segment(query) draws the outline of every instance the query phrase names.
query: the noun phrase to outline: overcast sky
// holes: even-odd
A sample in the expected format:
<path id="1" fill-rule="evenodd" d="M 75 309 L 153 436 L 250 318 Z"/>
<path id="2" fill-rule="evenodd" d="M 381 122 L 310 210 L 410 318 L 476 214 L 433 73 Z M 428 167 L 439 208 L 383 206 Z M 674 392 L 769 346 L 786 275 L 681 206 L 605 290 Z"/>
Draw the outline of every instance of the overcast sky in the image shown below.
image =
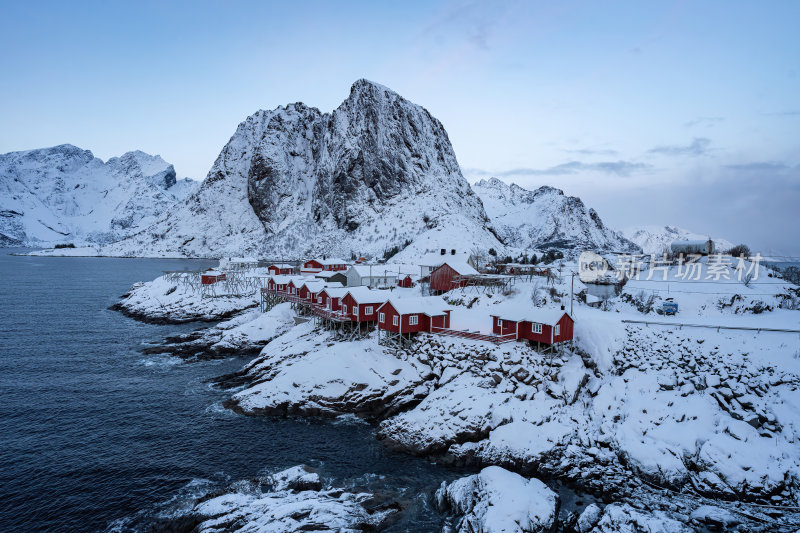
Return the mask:
<path id="1" fill-rule="evenodd" d="M 202 179 L 240 121 L 253 112 L 299 100 L 329 112 L 345 99 L 354 80 L 364 77 L 382 83 L 429 110 L 445 125 L 467 180 L 496 176 L 528 188 L 548 184 L 580 197 L 612 227 L 667 224 L 800 256 L 800 2 L 452 2 L 397 2 L 376 8 L 373 2 L 266 3 L 218 2 L 3 2 L 0 23 L 0 153 L 72 142 L 104 159 L 135 149 L 162 155 L 183 176 Z"/>

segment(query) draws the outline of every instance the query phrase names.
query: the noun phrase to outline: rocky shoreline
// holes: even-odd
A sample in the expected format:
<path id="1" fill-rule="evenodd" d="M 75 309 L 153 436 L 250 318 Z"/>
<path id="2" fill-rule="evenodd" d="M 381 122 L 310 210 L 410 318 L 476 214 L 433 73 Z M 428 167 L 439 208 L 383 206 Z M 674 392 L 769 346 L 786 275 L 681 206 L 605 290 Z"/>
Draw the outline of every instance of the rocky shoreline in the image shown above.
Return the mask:
<path id="1" fill-rule="evenodd" d="M 265 315 L 254 309 L 241 310 L 230 319 L 207 329 L 168 339 L 164 345 L 146 349 L 151 353 L 168 352 L 190 360 L 258 354 L 239 371 L 214 379 L 215 386 L 233 391 L 224 406 L 243 415 L 333 418 L 351 414 L 376 424 L 376 435 L 388 448 L 429 458 L 444 465 L 501 470 L 527 481 L 550 480 L 596 496 L 596 503 L 566 514 L 555 509 L 553 523 L 516 531 L 564 530 L 585 531 L 623 531 L 647 528 L 651 531 L 684 531 L 700 527 L 760 531 L 800 524 L 797 502 L 798 440 L 791 412 L 800 382 L 796 375 L 762 364 L 768 358 L 752 349 L 724 352 L 720 338 L 701 339 L 692 333 L 619 327 L 588 333 L 572 348 L 545 355 L 520 343 L 497 346 L 477 342 L 422 335 L 412 346 L 403 348 L 379 345 L 374 335 L 347 342 L 311 322 L 295 325 L 288 304 Z M 454 515 L 454 531 L 473 531 L 493 505 L 477 502 L 463 505 L 442 493 L 439 508 Z M 756 465 L 752 446 L 764 452 L 772 470 Z M 606 342 L 598 353 L 598 338 Z M 721 386 L 720 374 L 731 387 Z"/>

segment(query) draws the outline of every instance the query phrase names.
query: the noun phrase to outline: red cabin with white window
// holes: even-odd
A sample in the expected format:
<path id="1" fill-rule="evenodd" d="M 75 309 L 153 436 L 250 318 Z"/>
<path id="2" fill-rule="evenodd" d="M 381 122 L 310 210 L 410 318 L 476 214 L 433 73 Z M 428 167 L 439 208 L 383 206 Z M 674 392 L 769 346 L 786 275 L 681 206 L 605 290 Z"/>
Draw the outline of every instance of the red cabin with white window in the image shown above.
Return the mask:
<path id="1" fill-rule="evenodd" d="M 493 325 L 493 333 L 500 335 L 515 334 L 517 340 L 528 340 L 548 345 L 571 340 L 573 339 L 574 321 L 570 315 L 563 310 L 547 309 L 534 309 L 521 313 L 503 313 L 492 315 Z"/>
<path id="2" fill-rule="evenodd" d="M 314 302 L 317 296 L 317 294 L 325 288 L 325 284 L 320 281 L 309 281 L 302 284 L 298 291 L 298 295 L 300 299 L 306 301 L 310 302 Z"/>
<path id="3" fill-rule="evenodd" d="M 269 292 L 280 293 L 287 293 L 287 287 L 292 278 L 285 276 L 271 276 L 267 283 L 267 288 Z"/>
<path id="4" fill-rule="evenodd" d="M 354 287 L 348 289 L 346 294 L 342 299 L 342 313 L 346 315 L 349 319 L 355 322 L 376 322 L 378 319 L 377 309 L 389 299 L 391 292 L 386 290 L 371 290 L 367 287 Z"/>
<path id="5" fill-rule="evenodd" d="M 294 268 L 292 265 L 284 264 L 273 264 L 268 267 L 268 273 L 276 275 L 292 275 L 294 272 Z"/>
<path id="6" fill-rule="evenodd" d="M 430 296 L 428 297 L 398 298 L 391 299 L 378 309 L 378 328 L 389 332 L 401 334 L 425 332 L 432 332 L 432 328 L 450 328 L 450 308 L 441 297 Z"/>
<path id="7" fill-rule="evenodd" d="M 339 311 L 341 308 L 341 300 L 348 292 L 346 288 L 325 287 L 317 295 L 315 304 L 318 306 L 331 311 Z"/>
<path id="8" fill-rule="evenodd" d="M 221 272 L 215 271 L 209 271 L 201 275 L 201 285 L 211 285 L 226 280 L 226 274 Z"/>
<path id="9" fill-rule="evenodd" d="M 433 270 L 430 275 L 430 288 L 432 292 L 439 293 L 445 292 L 467 285 L 464 276 L 478 275 L 477 271 L 464 261 L 452 260 L 441 265 Z"/>
<path id="10" fill-rule="evenodd" d="M 324 271 L 342 271 L 347 270 L 348 266 L 343 260 L 337 259 L 312 259 L 304 263 L 301 272 L 306 274 L 311 273 L 318 273 Z"/>

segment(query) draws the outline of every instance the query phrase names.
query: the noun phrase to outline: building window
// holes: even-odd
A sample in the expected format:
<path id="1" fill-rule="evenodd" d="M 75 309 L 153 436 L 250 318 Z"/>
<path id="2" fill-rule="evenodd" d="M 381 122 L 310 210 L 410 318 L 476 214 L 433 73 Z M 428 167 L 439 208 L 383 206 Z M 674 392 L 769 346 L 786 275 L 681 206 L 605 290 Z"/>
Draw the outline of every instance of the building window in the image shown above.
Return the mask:
<path id="1" fill-rule="evenodd" d="M 409 325 L 417 325 L 418 323 L 418 315 L 413 315 L 409 316 Z"/>
<path id="2" fill-rule="evenodd" d="M 324 303 L 323 302 L 323 300 L 322 296 L 318 296 L 317 298 L 317 302 L 320 304 Z"/>
<path id="3" fill-rule="evenodd" d="M 369 306 L 365 307 L 365 313 L 366 315 L 370 315 L 373 314 L 373 308 L 372 306 Z"/>
<path id="4" fill-rule="evenodd" d="M 342 309 L 344 314 L 347 314 L 348 312 L 348 307 L 345 303 L 343 306 L 342 304 Z"/>
<path id="5" fill-rule="evenodd" d="M 394 317 L 393 315 L 393 324 L 394 326 L 398 326 L 399 324 L 399 318 L 396 314 Z"/>
<path id="6" fill-rule="evenodd" d="M 532 325 L 532 329 L 533 333 L 537 334 L 541 334 L 543 330 L 542 328 L 542 324 L 540 323 L 533 323 Z"/>
<path id="7" fill-rule="evenodd" d="M 560 325 L 556 325 L 554 331 L 554 336 L 559 336 L 560 334 Z"/>
<path id="8" fill-rule="evenodd" d="M 359 306 L 357 305 L 355 306 L 353 306 L 353 314 L 357 316 L 358 316 L 359 312 Z"/>
<path id="9" fill-rule="evenodd" d="M 503 326 L 503 321 L 502 319 L 498 319 L 498 325 L 501 329 Z"/>
<path id="10" fill-rule="evenodd" d="M 385 321 L 385 314 L 383 313 L 379 313 L 379 321 L 380 323 L 384 323 Z"/>

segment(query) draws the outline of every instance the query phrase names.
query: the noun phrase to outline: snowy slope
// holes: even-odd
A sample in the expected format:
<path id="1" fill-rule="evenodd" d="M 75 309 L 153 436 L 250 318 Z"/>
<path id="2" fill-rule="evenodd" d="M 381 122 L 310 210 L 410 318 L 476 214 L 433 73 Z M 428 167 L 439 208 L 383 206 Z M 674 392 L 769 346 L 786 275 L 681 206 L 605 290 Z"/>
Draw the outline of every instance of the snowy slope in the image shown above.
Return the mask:
<path id="1" fill-rule="evenodd" d="M 71 145 L 61 145 L 56 147 L 0 154 L 0 245 L 42 245 L 64 242 L 79 244 L 110 242 L 127 236 L 155 221 L 157 216 L 192 193 L 196 183 L 191 180 L 177 181 L 174 168 L 159 156 L 152 156 L 140 151 L 129 152 L 104 162 L 90 152 Z"/>
<path id="2" fill-rule="evenodd" d="M 588 209 L 579 198 L 567 196 L 560 190 L 546 185 L 531 192 L 515 184 L 508 184 L 496 178 L 481 180 L 473 185 L 473 189 L 483 202 L 485 209 L 493 224 L 509 246 L 522 249 L 544 249 L 549 248 L 622 252 L 636 251 L 637 247 L 617 232 L 605 226 L 597 213 L 592 209 Z"/>
<path id="3" fill-rule="evenodd" d="M 480 201 L 463 178 L 444 127 L 431 114 L 385 87 L 362 79 L 353 84 L 349 97 L 330 114 L 298 102 L 269 111 L 259 111 L 242 122 L 213 165 L 199 191 L 184 204 L 143 233 L 103 250 L 110 255 L 159 255 L 177 252 L 190 256 L 215 256 L 253 254 L 272 256 L 302 256 L 310 253 L 349 256 L 350 252 L 381 254 L 388 248 L 414 241 L 408 253 L 441 247 L 503 247 L 492 233 Z"/>
<path id="4" fill-rule="evenodd" d="M 707 240 L 709 236 L 688 231 L 684 229 L 673 226 L 639 226 L 622 229 L 622 234 L 628 239 L 640 246 L 645 254 L 662 254 L 668 251 L 670 243 L 676 240 Z M 724 239 L 718 238 L 711 238 L 718 250 L 724 251 L 733 247 L 733 243 Z"/>

